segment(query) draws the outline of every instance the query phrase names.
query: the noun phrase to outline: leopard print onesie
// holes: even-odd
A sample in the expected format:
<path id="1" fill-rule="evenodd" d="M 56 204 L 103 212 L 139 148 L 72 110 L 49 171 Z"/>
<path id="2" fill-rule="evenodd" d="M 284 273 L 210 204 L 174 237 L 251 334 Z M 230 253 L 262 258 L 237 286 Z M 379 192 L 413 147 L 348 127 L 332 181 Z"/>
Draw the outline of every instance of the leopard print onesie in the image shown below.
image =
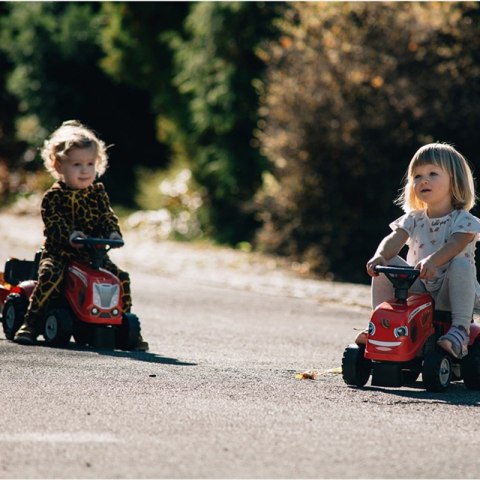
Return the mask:
<path id="1" fill-rule="evenodd" d="M 44 247 L 39 265 L 38 282 L 31 296 L 25 319 L 25 324 L 35 327 L 49 302 L 60 295 L 66 266 L 72 260 L 89 261 L 88 254 L 81 248 L 77 249 L 71 246 L 69 240 L 71 234 L 75 231 L 80 231 L 89 237 L 109 238 L 112 232 L 120 233 L 118 219 L 111 208 L 108 196 L 102 183 L 96 183 L 87 188 L 79 190 L 70 189 L 64 182 L 58 181 L 44 195 L 42 200 L 41 213 L 44 224 L 44 234 L 45 238 Z M 103 267 L 118 277 L 121 281 L 122 295 L 122 308 L 125 313 L 131 309 L 130 281 L 128 273 L 119 269 L 107 256 Z"/>

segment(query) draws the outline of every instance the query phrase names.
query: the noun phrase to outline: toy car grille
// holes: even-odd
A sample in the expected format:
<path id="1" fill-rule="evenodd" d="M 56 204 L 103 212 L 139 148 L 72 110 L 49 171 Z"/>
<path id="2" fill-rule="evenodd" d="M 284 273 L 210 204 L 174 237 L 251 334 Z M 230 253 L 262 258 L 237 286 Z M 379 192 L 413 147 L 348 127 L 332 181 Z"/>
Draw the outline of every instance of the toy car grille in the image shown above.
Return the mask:
<path id="1" fill-rule="evenodd" d="M 118 285 L 105 284 L 93 283 L 93 301 L 96 306 L 105 309 L 114 307 L 118 305 L 119 299 L 120 289 Z"/>

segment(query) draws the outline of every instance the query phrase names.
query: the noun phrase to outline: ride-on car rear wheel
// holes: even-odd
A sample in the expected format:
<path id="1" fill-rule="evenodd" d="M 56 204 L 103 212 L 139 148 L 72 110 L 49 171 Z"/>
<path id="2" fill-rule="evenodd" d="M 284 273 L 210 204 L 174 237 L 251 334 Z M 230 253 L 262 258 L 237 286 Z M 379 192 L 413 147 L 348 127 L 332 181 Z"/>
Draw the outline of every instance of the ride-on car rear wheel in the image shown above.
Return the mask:
<path id="1" fill-rule="evenodd" d="M 365 385 L 370 377 L 371 369 L 371 361 L 364 357 L 365 346 L 363 345 L 359 346 L 355 344 L 348 345 L 344 352 L 342 360 L 342 376 L 346 384 L 360 387 Z"/>
<path id="2" fill-rule="evenodd" d="M 480 390 L 480 340 L 478 337 L 468 349 L 468 354 L 462 361 L 462 374 L 465 386 L 470 389 Z"/>
<path id="3" fill-rule="evenodd" d="M 18 294 L 11 294 L 7 296 L 4 306 L 2 316 L 2 321 L 4 333 L 7 339 L 13 340 L 15 334 L 22 324 L 23 322 L 27 307 L 27 302 L 25 298 Z"/>
<path id="4" fill-rule="evenodd" d="M 452 372 L 452 368 L 450 359 L 448 355 L 442 351 L 436 350 L 427 354 L 424 359 L 422 375 L 424 385 L 427 391 L 438 392 L 442 392 L 449 386 Z"/>
<path id="5" fill-rule="evenodd" d="M 127 313 L 123 315 L 123 320 L 122 325 L 118 328 L 117 332 L 116 341 L 116 347 L 123 350 L 133 350 L 137 345 L 140 333 L 140 324 L 139 320 L 137 316 L 131 313 Z"/>
<path id="6" fill-rule="evenodd" d="M 52 346 L 61 347 L 68 345 L 73 331 L 73 320 L 69 311 L 64 308 L 56 308 L 47 312 L 44 330 L 44 337 L 47 344 Z"/>

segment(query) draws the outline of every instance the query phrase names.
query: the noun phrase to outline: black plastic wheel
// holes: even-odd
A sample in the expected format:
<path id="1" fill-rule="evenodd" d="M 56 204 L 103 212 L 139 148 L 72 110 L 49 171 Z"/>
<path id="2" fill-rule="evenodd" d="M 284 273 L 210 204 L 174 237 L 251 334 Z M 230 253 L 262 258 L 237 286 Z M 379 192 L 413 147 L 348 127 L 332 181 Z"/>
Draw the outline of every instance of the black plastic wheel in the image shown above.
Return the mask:
<path id="1" fill-rule="evenodd" d="M 88 344 L 91 344 L 93 335 L 93 330 L 90 325 L 78 320 L 74 322 L 73 332 L 73 336 L 75 343 L 79 345 L 84 346 Z"/>
<path id="2" fill-rule="evenodd" d="M 24 320 L 24 316 L 27 309 L 27 299 L 18 294 L 9 294 L 6 299 L 3 309 L 2 316 L 2 321 L 4 333 L 7 339 L 13 340 L 15 334 L 22 324 Z"/>
<path id="3" fill-rule="evenodd" d="M 480 338 L 477 338 L 472 345 L 468 348 L 468 354 L 462 361 L 462 374 L 465 386 L 470 389 L 480 390 Z"/>
<path id="4" fill-rule="evenodd" d="M 360 346 L 353 344 L 347 346 L 342 357 L 342 377 L 346 384 L 359 387 L 365 386 L 371 374 L 371 361 L 364 357 L 365 346 Z"/>
<path id="5" fill-rule="evenodd" d="M 424 359 L 422 375 L 424 385 L 427 391 L 436 392 L 442 392 L 449 386 L 452 373 L 452 368 L 450 359 L 448 355 L 442 351 L 437 350 L 427 353 Z"/>
<path id="6" fill-rule="evenodd" d="M 64 308 L 56 308 L 47 312 L 45 319 L 44 336 L 46 343 L 51 346 L 62 347 L 68 345 L 73 332 L 73 320 L 69 311 Z"/>
<path id="7" fill-rule="evenodd" d="M 403 384 L 406 385 L 410 385 L 416 382 L 420 374 L 420 372 L 409 370 L 403 370 L 402 372 L 402 376 Z"/>
<path id="8" fill-rule="evenodd" d="M 139 320 L 137 316 L 131 313 L 127 313 L 123 315 L 123 320 L 122 325 L 118 328 L 116 338 L 116 347 L 123 350 L 133 350 L 137 346 L 140 333 L 140 324 Z"/>

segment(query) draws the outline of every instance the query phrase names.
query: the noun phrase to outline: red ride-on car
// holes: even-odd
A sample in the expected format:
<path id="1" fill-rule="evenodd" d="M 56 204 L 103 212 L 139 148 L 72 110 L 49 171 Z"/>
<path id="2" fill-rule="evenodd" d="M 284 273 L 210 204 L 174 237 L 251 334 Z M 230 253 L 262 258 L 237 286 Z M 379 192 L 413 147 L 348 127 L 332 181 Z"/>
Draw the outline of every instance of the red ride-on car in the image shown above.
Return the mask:
<path id="1" fill-rule="evenodd" d="M 82 245 L 89 252 L 90 264 L 74 261 L 68 265 L 65 277 L 63 295 L 49 304 L 43 320 L 43 335 L 47 344 L 54 346 L 67 346 L 72 336 L 77 344 L 88 345 L 98 348 L 118 348 L 124 350 L 133 350 L 137 344 L 140 331 L 139 321 L 136 315 L 129 313 L 122 314 L 121 302 L 122 294 L 121 283 L 117 277 L 102 267 L 105 256 L 110 249 L 123 246 L 123 241 L 98 238 L 76 238 L 74 242 Z M 2 320 L 5 336 L 11 340 L 23 321 L 29 298 L 35 285 L 35 280 L 19 281 L 7 296 L 3 308 Z M 38 268 L 38 257 L 31 267 Z"/>
<path id="2" fill-rule="evenodd" d="M 415 294 L 408 296 L 408 290 L 421 272 L 411 267 L 376 266 L 375 271 L 387 276 L 394 286 L 395 298 L 384 302 L 374 310 L 369 324 L 366 345 L 349 344 L 344 352 L 342 362 L 342 373 L 344 381 L 349 385 L 360 387 L 364 386 L 372 375 L 371 384 L 375 386 L 398 387 L 414 383 L 421 373 L 424 386 L 428 391 L 439 392 L 445 390 L 452 381 L 462 380 L 467 388 L 480 390 L 480 325 L 472 322 L 470 329 L 470 338 L 467 356 L 460 360 L 453 357 L 436 345 L 438 338 L 446 333 L 452 324 L 450 312 L 435 311 L 433 299 L 429 293 Z"/>
<path id="3" fill-rule="evenodd" d="M 4 332 L 7 339 L 12 340 L 16 332 L 23 322 L 23 318 L 27 308 L 29 298 L 34 288 L 35 287 L 41 251 L 37 251 L 34 261 L 11 258 L 6 261 L 4 270 L 0 284 L 0 311 L 2 315 L 2 323 Z"/>

